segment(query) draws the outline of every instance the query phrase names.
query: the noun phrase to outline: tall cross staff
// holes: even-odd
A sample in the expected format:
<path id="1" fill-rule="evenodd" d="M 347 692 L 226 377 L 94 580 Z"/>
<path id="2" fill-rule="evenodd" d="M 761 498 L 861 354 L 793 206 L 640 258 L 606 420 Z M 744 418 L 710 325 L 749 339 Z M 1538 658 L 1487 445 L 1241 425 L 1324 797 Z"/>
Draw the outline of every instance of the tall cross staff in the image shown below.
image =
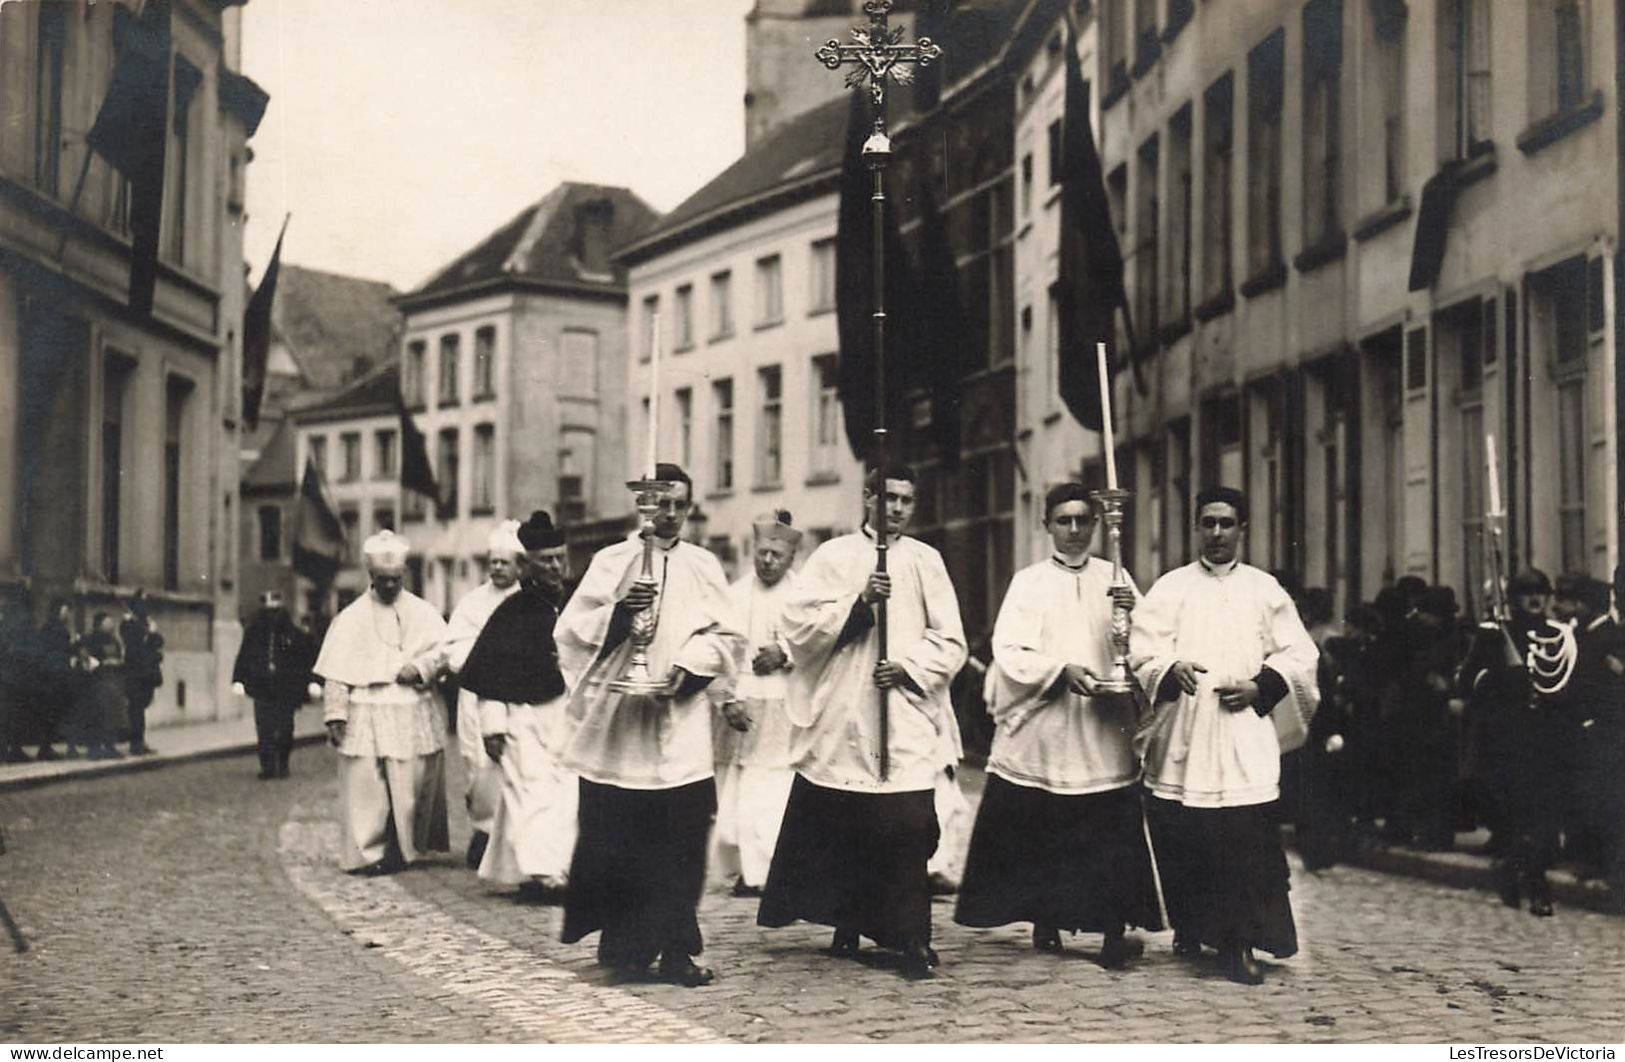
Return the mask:
<path id="1" fill-rule="evenodd" d="M 872 105 L 873 129 L 861 148 L 864 161 L 873 173 L 873 217 L 875 385 L 875 467 L 880 483 L 874 494 L 872 524 L 876 534 L 876 573 L 887 571 L 886 479 L 887 431 L 885 424 L 886 407 L 884 261 L 885 171 L 893 149 L 886 131 L 886 85 L 888 78 L 904 85 L 913 81 L 915 65 L 924 66 L 941 57 L 942 49 L 926 37 L 913 44 L 901 44 L 904 28 L 887 26 L 893 0 L 865 0 L 864 11 L 869 19 L 869 28 L 853 27 L 850 45 L 831 38 L 814 53 L 817 59 L 831 71 L 852 65 L 846 76 L 846 87 L 855 88 L 867 81 Z M 878 777 L 884 781 L 889 773 L 889 714 L 887 690 L 880 690 Z M 882 597 L 876 609 L 879 662 L 887 659 L 887 601 Z"/>

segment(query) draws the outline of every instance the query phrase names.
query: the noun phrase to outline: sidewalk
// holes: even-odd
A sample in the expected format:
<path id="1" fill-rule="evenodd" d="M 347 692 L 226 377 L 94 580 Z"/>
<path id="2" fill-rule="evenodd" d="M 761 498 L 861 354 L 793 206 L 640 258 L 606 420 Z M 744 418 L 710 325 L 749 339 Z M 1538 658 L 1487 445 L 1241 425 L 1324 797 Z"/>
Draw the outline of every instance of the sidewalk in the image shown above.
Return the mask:
<path id="1" fill-rule="evenodd" d="M 148 731 L 149 744 L 159 751 L 151 755 L 133 756 L 121 745 L 122 759 L 102 760 L 72 759 L 16 764 L 0 762 L 0 792 L 44 785 L 67 779 L 153 769 L 174 763 L 254 752 L 258 746 L 251 710 L 240 718 L 222 721 L 207 721 L 152 729 Z M 321 742 L 326 736 L 319 705 L 307 705 L 295 715 L 295 745 Z M 54 746 L 60 754 L 65 746 L 58 741 Z"/>

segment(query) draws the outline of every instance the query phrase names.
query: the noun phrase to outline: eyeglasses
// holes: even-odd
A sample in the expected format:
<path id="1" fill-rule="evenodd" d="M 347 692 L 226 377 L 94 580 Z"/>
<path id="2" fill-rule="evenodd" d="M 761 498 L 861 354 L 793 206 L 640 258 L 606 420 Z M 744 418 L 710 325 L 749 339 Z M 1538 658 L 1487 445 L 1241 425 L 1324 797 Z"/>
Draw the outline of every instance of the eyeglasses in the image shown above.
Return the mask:
<path id="1" fill-rule="evenodd" d="M 1217 528 L 1227 530 L 1235 528 L 1238 522 L 1236 518 L 1230 517 L 1215 517 L 1209 516 L 1200 518 L 1199 524 L 1201 528 L 1209 530 Z"/>
<path id="2" fill-rule="evenodd" d="M 1096 518 L 1089 516 L 1065 516 L 1052 518 L 1051 523 L 1056 526 L 1071 529 L 1080 529 L 1094 526 L 1097 522 Z"/>

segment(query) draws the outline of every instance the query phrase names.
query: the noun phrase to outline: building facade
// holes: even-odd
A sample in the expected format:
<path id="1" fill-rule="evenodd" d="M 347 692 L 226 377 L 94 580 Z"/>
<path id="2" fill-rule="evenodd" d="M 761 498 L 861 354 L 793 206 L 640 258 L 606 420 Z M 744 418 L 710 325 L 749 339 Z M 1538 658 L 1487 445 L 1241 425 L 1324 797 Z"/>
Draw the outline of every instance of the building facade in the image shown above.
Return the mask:
<path id="1" fill-rule="evenodd" d="M 1112 0 L 1098 5 L 1099 138 L 1150 387 L 1142 394 L 1123 373 L 1116 382 L 1122 476 L 1136 493 L 1129 529 L 1132 566 L 1142 581 L 1191 557 L 1191 495 L 1206 483 L 1242 485 L 1253 501 L 1248 560 L 1334 592 L 1340 609 L 1408 573 L 1455 588 L 1471 611 L 1483 606 L 1483 516 L 1492 495 L 1507 509 L 1506 565 L 1611 576 L 1619 554 L 1615 268 L 1621 215 L 1615 4 L 1554 2 L 1509 6 L 1482 0 L 1319 0 L 1223 6 L 1186 0 Z"/>
<path id="2" fill-rule="evenodd" d="M 265 93 L 238 72 L 240 15 L 234 4 L 209 0 L 175 0 L 171 8 L 163 204 L 152 312 L 131 311 L 130 183 L 87 148 L 85 132 L 93 126 L 136 9 L 130 4 L 11 3 L 0 7 L 0 377 L 0 496 L 0 586 L 31 597 L 37 619 L 58 597 L 71 605 L 80 630 L 100 611 L 117 612 L 138 588 L 146 591 L 166 640 L 164 679 L 147 717 L 154 726 L 233 714 L 243 709 L 227 692 L 239 637 L 236 545 L 244 220 L 247 144 L 268 102 Z"/>
<path id="3" fill-rule="evenodd" d="M 406 319 L 400 354 L 400 390 L 426 441 L 441 496 L 439 506 L 412 492 L 401 497 L 401 529 L 423 559 L 423 594 L 446 612 L 484 577 L 486 536 L 502 520 L 545 507 L 565 526 L 584 527 L 609 521 L 618 533 L 632 505 L 625 484 L 627 290 L 624 269 L 610 259 L 610 249 L 634 238 L 654 221 L 656 213 L 628 189 L 566 182 L 397 302 Z"/>

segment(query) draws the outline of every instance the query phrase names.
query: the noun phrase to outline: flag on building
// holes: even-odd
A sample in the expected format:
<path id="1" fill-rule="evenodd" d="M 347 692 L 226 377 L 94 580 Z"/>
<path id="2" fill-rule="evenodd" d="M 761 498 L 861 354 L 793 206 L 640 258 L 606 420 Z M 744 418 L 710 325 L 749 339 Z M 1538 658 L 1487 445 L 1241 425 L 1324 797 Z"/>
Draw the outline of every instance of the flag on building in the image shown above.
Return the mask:
<path id="1" fill-rule="evenodd" d="M 1074 30 L 1067 41 L 1062 146 L 1062 185 L 1058 296 L 1059 320 L 1058 391 L 1074 419 L 1092 431 L 1102 430 L 1102 411 L 1096 343 L 1107 343 L 1109 359 L 1115 352 L 1114 311 L 1122 306 L 1131 349 L 1133 334 L 1124 285 L 1124 263 L 1110 209 L 1103 172 L 1090 121 L 1088 88 L 1082 78 Z"/>
<path id="2" fill-rule="evenodd" d="M 346 553 L 348 544 L 342 524 L 331 501 L 323 478 L 314 461 L 307 457 L 298 498 L 292 556 L 294 572 L 323 587 L 332 581 Z"/>
<path id="3" fill-rule="evenodd" d="M 171 64 L 170 0 L 147 0 L 140 17 L 129 25 L 111 75 L 110 85 L 87 138 L 88 145 L 131 182 L 129 220 L 133 248 L 129 297 L 130 308 L 141 315 L 151 313 L 161 229 Z"/>
<path id="4" fill-rule="evenodd" d="M 438 514 L 444 507 L 429 459 L 425 436 L 416 426 L 410 410 L 402 397 L 397 395 L 401 440 L 400 484 L 402 489 L 425 496 L 434 502 Z"/>
<path id="5" fill-rule="evenodd" d="M 840 346 L 838 390 L 849 446 L 859 461 L 868 461 L 873 454 L 877 407 L 877 354 L 874 341 L 875 280 L 874 267 L 873 176 L 860 151 L 872 128 L 867 90 L 852 91 L 843 155 L 843 165 L 837 223 L 836 268 L 837 326 Z M 886 422 L 893 432 L 904 422 L 909 375 L 913 294 L 912 270 L 898 226 L 896 200 L 888 197 L 884 229 L 886 326 Z"/>
<path id="6" fill-rule="evenodd" d="M 932 428 L 940 460 L 946 468 L 956 466 L 960 458 L 962 377 L 968 360 L 965 349 L 968 333 L 955 254 L 948 236 L 947 225 L 928 180 L 922 181 L 921 202 L 919 302 L 917 324 L 918 348 L 930 371 L 919 374 L 930 396 Z"/>
<path id="7" fill-rule="evenodd" d="M 243 328 L 242 416 L 247 430 L 254 431 L 258 425 L 260 407 L 266 383 L 267 366 L 272 335 L 272 312 L 280 266 L 280 258 L 287 222 L 286 217 L 268 265 L 245 310 Z"/>

